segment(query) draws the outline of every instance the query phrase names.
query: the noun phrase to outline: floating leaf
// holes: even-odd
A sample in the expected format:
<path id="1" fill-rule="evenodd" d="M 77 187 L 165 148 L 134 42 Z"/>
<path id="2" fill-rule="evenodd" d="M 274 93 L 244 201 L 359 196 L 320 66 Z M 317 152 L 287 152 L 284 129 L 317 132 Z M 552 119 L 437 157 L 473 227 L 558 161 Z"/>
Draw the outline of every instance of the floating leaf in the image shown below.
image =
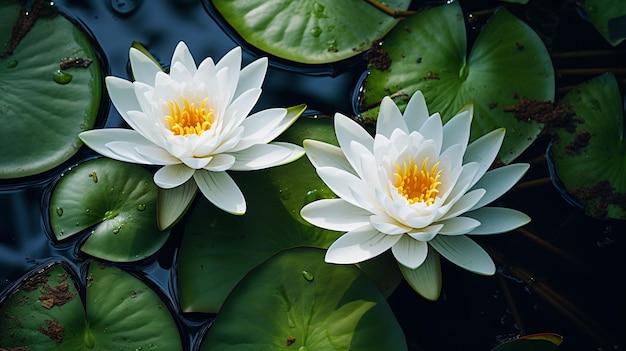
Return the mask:
<path id="1" fill-rule="evenodd" d="M 312 248 L 296 248 L 281 252 L 247 274 L 228 297 L 221 311 L 208 333 L 201 350 L 206 351 L 229 351 L 257 349 L 262 350 L 407 350 L 403 334 L 385 299 L 361 272 L 353 265 L 334 265 L 324 263 L 324 251 Z"/>
<path id="2" fill-rule="evenodd" d="M 622 0 L 586 0 L 579 3 L 596 29 L 604 38 L 607 42 L 614 46 L 619 45 L 626 37 L 626 3 Z"/>
<path id="3" fill-rule="evenodd" d="M 0 307 L 0 346 L 13 350 L 47 351 L 52 350 L 77 351 L 92 350 L 135 350 L 146 349 L 182 350 L 181 342 L 177 327 L 168 309 L 154 291 L 132 276 L 119 269 L 92 262 L 87 276 L 85 309 L 69 274 L 62 264 L 54 264 L 40 271 L 22 284 Z"/>
<path id="4" fill-rule="evenodd" d="M 382 47 L 392 59 L 390 70 L 381 71 L 373 68 L 365 83 L 365 106 L 372 106 L 386 95 L 394 96 L 397 104 L 403 109 L 408 101 L 408 97 L 418 90 L 423 92 L 431 112 L 440 112 L 445 122 L 470 101 L 474 106 L 474 119 L 472 125 L 471 138 L 475 139 L 499 127 L 506 127 L 507 133 L 500 154 L 502 161 L 508 164 L 529 146 L 541 131 L 542 127 L 539 123 L 517 120 L 512 112 L 506 112 L 507 106 L 516 105 L 519 98 L 538 100 L 552 100 L 554 96 L 554 74 L 549 54 L 540 39 L 532 29 L 503 8 L 499 8 L 484 26 L 467 58 L 467 42 L 463 15 L 458 1 L 417 13 L 407 18 L 389 33 Z M 364 118 L 375 119 L 379 111 L 377 107 L 363 112 Z"/>
<path id="5" fill-rule="evenodd" d="M 122 262 L 136 261 L 152 255 L 164 244 L 168 237 L 167 232 L 158 231 L 156 220 L 156 205 L 157 189 L 152 180 L 152 174 L 140 166 L 104 158 L 99 158 L 82 163 L 64 174 L 53 190 L 49 208 L 49 215 L 52 230 L 58 240 L 65 240 L 91 227 L 95 227 L 81 249 L 85 253 L 111 261 Z"/>
<path id="6" fill-rule="evenodd" d="M 262 50 L 276 56 L 297 62 L 312 64 L 319 64 L 333 62 L 352 57 L 370 48 L 374 41 L 384 36 L 400 20 L 386 14 L 364 0 L 288 0 L 213 0 L 212 3 L 224 18 L 245 41 Z M 395 10 L 407 10 L 410 0 L 389 0 L 384 3 Z"/>
<path id="7" fill-rule="evenodd" d="M 151 288 L 136 278 L 118 268 L 106 266 L 96 262 L 91 262 L 87 278 L 86 301 L 86 317 L 87 325 L 84 337 L 94 338 L 94 350 L 173 350 L 182 350 L 181 340 L 177 326 L 167 306 Z"/>
<path id="8" fill-rule="evenodd" d="M 593 217 L 626 219 L 626 144 L 624 132 L 624 111 L 618 85 L 614 75 L 609 73 L 590 80 L 573 89 L 563 98 L 561 105 L 564 109 L 573 111 L 576 116 L 571 126 L 556 129 L 557 137 L 552 144 L 550 151 L 556 174 L 569 194 L 584 207 Z"/>
<path id="9" fill-rule="evenodd" d="M 280 250 L 296 246 L 308 245 L 326 248 L 338 237 L 340 233 L 303 225 L 295 221 L 288 212 L 284 210 L 277 191 L 273 189 L 267 177 L 267 171 L 233 173 L 233 177 L 245 195 L 248 206 L 247 212 L 241 216 L 234 216 L 216 208 L 203 198 L 198 199 L 196 206 L 192 209 L 185 226 L 185 231 L 179 254 L 178 271 L 178 279 L 181 305 L 184 312 L 217 312 L 227 295 L 242 277 L 253 268 Z"/>
<path id="10" fill-rule="evenodd" d="M 549 333 L 542 333 L 540 334 L 535 334 L 523 336 L 516 339 L 505 342 L 492 349 L 492 351 L 525 351 L 529 350 L 538 351 L 554 351 L 562 343 L 563 337 L 557 334 Z"/>
<path id="11" fill-rule="evenodd" d="M 79 133 L 93 127 L 97 116 L 101 99 L 102 75 L 95 48 L 85 33 L 44 1 L 36 2 L 30 12 L 30 18 L 39 17 L 21 40 L 10 38 L 21 10 L 18 0 L 0 2 L 0 50 L 8 50 L 12 47 L 11 43 L 16 42 L 15 50 L 11 53 L 5 51 L 6 57 L 0 57 L 0 120 L 4 121 L 0 134 L 0 179 L 24 177 L 47 171 L 59 165 L 76 153 L 82 144 L 78 138 Z M 61 69 L 61 61 L 68 58 L 80 59 L 82 63 L 70 68 Z"/>

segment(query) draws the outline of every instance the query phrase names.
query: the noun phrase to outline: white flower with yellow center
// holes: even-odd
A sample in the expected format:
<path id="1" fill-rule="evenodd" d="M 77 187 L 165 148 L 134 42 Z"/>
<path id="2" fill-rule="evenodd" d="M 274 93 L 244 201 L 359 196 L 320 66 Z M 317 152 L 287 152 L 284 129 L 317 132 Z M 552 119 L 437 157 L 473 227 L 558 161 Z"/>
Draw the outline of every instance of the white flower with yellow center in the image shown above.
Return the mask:
<path id="1" fill-rule="evenodd" d="M 359 125 L 344 115 L 336 114 L 333 122 L 340 147 L 313 140 L 305 140 L 304 147 L 307 155 L 321 178 L 339 198 L 319 200 L 306 205 L 301 211 L 302 217 L 312 224 L 327 229 L 346 232 L 330 246 L 326 254 L 326 261 L 330 263 L 353 264 L 368 260 L 390 249 L 410 285 L 429 300 L 438 298 L 441 285 L 439 254 L 454 263 L 472 272 L 487 275 L 495 274 L 495 265 L 487 253 L 467 235 L 481 235 L 507 232 L 525 224 L 531 219 L 523 213 L 510 209 L 498 207 L 484 207 L 505 193 L 521 178 L 528 168 L 528 164 L 514 164 L 488 171 L 498 152 L 504 136 L 504 129 L 497 129 L 468 145 L 472 115 L 470 111 L 461 112 L 444 125 L 438 112 L 430 116 L 422 92 L 417 92 L 410 100 L 403 115 L 391 99 L 386 96 L 381 104 L 374 138 Z"/>
<path id="2" fill-rule="evenodd" d="M 216 64 L 208 57 L 197 66 L 186 45 L 181 41 L 174 50 L 168 75 L 149 57 L 134 48 L 130 48 L 130 61 L 135 81 L 131 82 L 117 77 L 106 77 L 106 85 L 113 105 L 132 129 L 109 128 L 84 132 L 79 135 L 85 144 L 102 155 L 118 160 L 139 164 L 163 166 L 154 175 L 155 184 L 164 189 L 173 189 L 185 184 L 186 190 L 177 193 L 179 204 L 173 207 L 184 208 L 194 198 L 183 193 L 195 193 L 199 188 L 206 198 L 218 207 L 230 213 L 243 214 L 246 210 L 245 199 L 239 188 L 226 171 L 245 171 L 262 169 L 290 162 L 305 154 L 301 147 L 288 143 L 270 142 L 291 125 L 300 114 L 288 114 L 285 108 L 272 108 L 248 115 L 261 95 L 261 88 L 268 66 L 267 58 L 258 59 L 241 70 L 241 48 L 234 48 Z M 162 207 L 169 211 L 167 205 Z"/>

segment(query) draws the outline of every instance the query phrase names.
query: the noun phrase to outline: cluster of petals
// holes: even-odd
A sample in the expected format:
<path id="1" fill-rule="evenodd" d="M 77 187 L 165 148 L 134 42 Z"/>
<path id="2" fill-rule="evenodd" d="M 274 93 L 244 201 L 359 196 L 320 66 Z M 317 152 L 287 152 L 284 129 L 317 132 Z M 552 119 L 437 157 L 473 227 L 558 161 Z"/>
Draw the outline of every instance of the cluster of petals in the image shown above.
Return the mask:
<path id="1" fill-rule="evenodd" d="M 194 191 L 199 188 L 206 198 L 218 207 L 230 213 L 243 214 L 246 210 L 245 198 L 227 171 L 245 171 L 262 169 L 290 162 L 305 154 L 298 145 L 272 141 L 298 118 L 283 108 L 271 108 L 249 115 L 260 96 L 268 64 L 267 58 L 258 59 L 241 69 L 241 49 L 237 47 L 229 52 L 216 64 L 208 57 L 197 66 L 187 46 L 181 41 L 174 52 L 168 74 L 148 56 L 131 47 L 129 55 L 134 78 L 133 82 L 116 77 L 106 77 L 106 86 L 113 104 L 124 120 L 133 129 L 109 128 L 83 132 L 79 135 L 83 142 L 98 153 L 117 160 L 139 164 L 163 166 L 154 174 L 154 182 L 162 189 L 172 189 L 195 180 Z M 172 115 L 180 117 L 182 127 L 178 123 Z M 201 118 L 199 122 L 189 120 L 196 117 Z"/>
<path id="2" fill-rule="evenodd" d="M 527 172 L 528 164 L 513 164 L 489 170 L 498 153 L 504 137 L 504 129 L 497 129 L 470 143 L 471 108 L 452 117 L 444 126 L 439 113 L 429 114 L 423 94 L 418 91 L 410 99 L 403 114 L 389 97 L 382 99 L 374 138 L 353 120 L 339 113 L 335 115 L 334 124 L 339 147 L 314 140 L 305 140 L 304 145 L 307 156 L 324 182 L 339 197 L 332 199 L 321 199 L 308 204 L 301 210 L 302 217 L 312 224 L 326 229 L 346 232 L 328 248 L 326 262 L 342 264 L 354 264 L 370 259 L 390 249 L 408 282 L 420 293 L 434 299 L 439 295 L 439 287 L 424 286 L 441 280 L 439 255 L 468 270 L 479 274 L 490 275 L 495 272 L 495 265 L 489 256 L 469 235 L 481 235 L 508 232 L 525 224 L 530 220 L 528 216 L 513 209 L 486 206 L 508 191 Z M 409 193 L 400 184 L 405 178 L 409 185 L 420 188 Z M 424 178 L 424 183 L 415 177 L 415 173 Z"/>

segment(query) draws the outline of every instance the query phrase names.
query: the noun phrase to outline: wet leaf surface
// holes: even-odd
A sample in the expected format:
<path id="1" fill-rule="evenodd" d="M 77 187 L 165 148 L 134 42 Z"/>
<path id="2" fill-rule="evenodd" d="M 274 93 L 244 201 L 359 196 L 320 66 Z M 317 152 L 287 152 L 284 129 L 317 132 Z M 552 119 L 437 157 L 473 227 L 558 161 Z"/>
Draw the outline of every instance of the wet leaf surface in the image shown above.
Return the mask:
<path id="1" fill-rule="evenodd" d="M 157 188 L 152 179 L 152 174 L 143 167 L 105 158 L 97 158 L 80 164 L 64 174 L 53 189 L 49 207 L 49 217 L 52 230 L 57 240 L 63 241 L 90 228 L 94 228 L 81 248 L 82 251 L 96 257 L 118 262 L 128 262 L 141 260 L 155 253 L 168 238 L 168 232 L 159 231 L 155 218 L 156 208 Z"/>
<path id="2" fill-rule="evenodd" d="M 280 252 L 247 274 L 228 297 L 220 313 L 206 337 L 201 350 L 248 350 L 253 349 L 276 350 L 408 350 L 402 332 L 384 298 L 373 284 L 354 265 L 336 265 L 324 263 L 324 250 L 310 248 L 296 248 Z"/>
<path id="3" fill-rule="evenodd" d="M 0 3 L 0 50 L 4 50 L 0 57 L 0 120 L 4 121 L 0 136 L 0 179 L 18 178 L 29 176 L 50 170 L 67 160 L 77 152 L 82 144 L 77 136 L 81 132 L 94 126 L 100 105 L 103 81 L 101 69 L 96 51 L 88 36 L 78 27 L 41 0 L 30 10 L 31 16 L 20 17 L 21 9 L 17 0 L 8 0 Z M 11 34 L 18 18 L 22 18 L 17 30 L 26 33 L 22 38 Z"/>
<path id="4" fill-rule="evenodd" d="M 213 0 L 212 4 L 243 39 L 252 45 L 270 54 L 292 61 L 311 64 L 320 64 L 334 62 L 354 56 L 370 48 L 372 42 L 384 36 L 399 20 L 386 14 L 363 0 L 345 0 L 341 1 L 329 0 L 285 0 Z M 390 7 L 399 10 L 405 10 L 411 2 L 406 0 L 393 0 L 384 2 Z"/>

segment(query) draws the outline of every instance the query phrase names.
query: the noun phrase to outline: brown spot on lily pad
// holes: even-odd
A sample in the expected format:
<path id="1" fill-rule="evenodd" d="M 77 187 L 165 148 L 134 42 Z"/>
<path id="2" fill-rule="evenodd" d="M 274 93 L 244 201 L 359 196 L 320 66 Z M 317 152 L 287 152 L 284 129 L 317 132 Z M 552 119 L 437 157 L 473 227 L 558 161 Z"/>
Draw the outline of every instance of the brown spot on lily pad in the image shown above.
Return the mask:
<path id="1" fill-rule="evenodd" d="M 48 328 L 40 327 L 39 331 L 50 338 L 50 339 L 55 340 L 57 344 L 61 343 L 64 337 L 64 326 L 54 320 L 45 320 L 46 324 L 48 324 Z"/>
<path id="2" fill-rule="evenodd" d="M 608 181 L 605 180 L 588 187 L 581 187 L 574 189 L 571 193 L 574 198 L 584 205 L 591 216 L 598 219 L 603 219 L 607 217 L 607 210 L 608 206 L 613 205 L 618 206 L 625 210 L 626 210 L 626 193 L 617 193 Z"/>
<path id="3" fill-rule="evenodd" d="M 69 291 L 69 285 L 67 282 L 63 282 L 55 286 L 44 285 L 44 293 L 40 296 L 38 298 L 44 308 L 49 309 L 55 306 L 61 306 L 70 301 L 77 295 Z"/>
<path id="4" fill-rule="evenodd" d="M 366 54 L 365 53 L 365 58 L 369 64 L 378 70 L 382 71 L 386 71 L 390 68 L 392 61 L 390 56 L 381 46 L 382 42 L 378 40 L 372 43 L 370 48 Z"/>
<path id="5" fill-rule="evenodd" d="M 561 106 L 553 104 L 551 101 L 542 101 L 529 99 L 521 97 L 517 105 L 511 106 L 504 106 L 503 109 L 506 112 L 513 112 L 515 117 L 521 121 L 533 121 L 546 124 L 547 128 L 558 127 L 562 127 L 569 131 L 575 130 L 574 122 L 580 122 L 575 117 L 574 113 L 569 106 Z"/>
<path id="6" fill-rule="evenodd" d="M 591 135 L 587 130 L 580 130 L 576 132 L 574 140 L 565 147 L 565 149 L 566 153 L 571 154 L 572 154 L 584 147 L 588 145 Z"/>

